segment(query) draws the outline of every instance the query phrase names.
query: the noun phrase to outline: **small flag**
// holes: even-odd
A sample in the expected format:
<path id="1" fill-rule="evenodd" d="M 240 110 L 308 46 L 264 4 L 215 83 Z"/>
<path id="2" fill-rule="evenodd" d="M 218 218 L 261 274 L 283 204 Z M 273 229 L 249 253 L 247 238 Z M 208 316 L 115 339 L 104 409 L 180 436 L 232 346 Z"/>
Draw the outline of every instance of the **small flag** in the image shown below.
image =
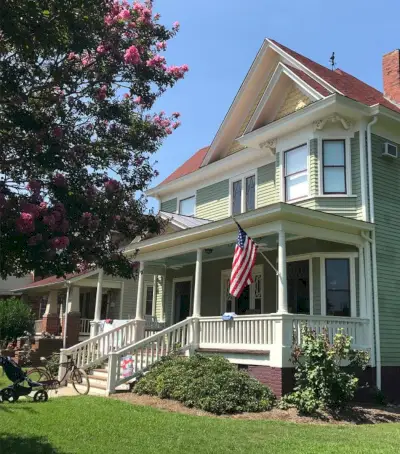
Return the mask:
<path id="1" fill-rule="evenodd" d="M 252 270 L 255 264 L 257 251 L 257 246 L 241 227 L 237 222 L 237 224 L 239 231 L 233 259 L 232 270 L 230 282 L 230 288 L 229 293 L 235 297 L 239 297 L 246 286 L 253 283 L 252 274 Z"/>

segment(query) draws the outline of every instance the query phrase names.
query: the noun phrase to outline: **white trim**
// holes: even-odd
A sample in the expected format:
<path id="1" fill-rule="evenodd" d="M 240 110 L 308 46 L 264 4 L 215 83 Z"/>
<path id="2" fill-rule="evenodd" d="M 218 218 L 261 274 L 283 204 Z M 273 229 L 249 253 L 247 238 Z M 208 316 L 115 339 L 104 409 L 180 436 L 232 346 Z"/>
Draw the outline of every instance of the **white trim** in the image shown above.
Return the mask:
<path id="1" fill-rule="evenodd" d="M 317 254 L 320 258 L 320 274 L 321 290 L 321 315 L 326 316 L 327 303 L 326 296 L 326 267 L 325 263 L 326 259 L 349 259 L 350 287 L 350 314 L 349 318 L 357 317 L 357 311 L 356 288 L 357 283 L 356 281 L 355 258 L 359 256 L 358 252 L 336 252 L 334 253 L 323 253 Z"/>
<path id="2" fill-rule="evenodd" d="M 171 294 L 172 300 L 172 316 L 171 318 L 172 324 L 175 324 L 175 314 L 176 308 L 175 291 L 175 287 L 176 283 L 183 282 L 190 282 L 190 303 L 189 316 L 191 316 L 193 309 L 193 276 L 185 276 L 187 277 L 173 278 L 172 283 L 172 296 Z"/>
<path id="3" fill-rule="evenodd" d="M 154 281 L 152 282 L 146 282 L 145 281 L 143 290 L 144 308 L 144 315 L 147 316 L 153 316 L 154 306 L 154 302 L 155 290 Z M 148 288 L 152 288 L 153 291 L 152 296 L 152 307 L 151 305 L 152 311 L 151 309 L 151 314 L 147 314 L 146 312 L 147 300 L 147 292 Z"/>
<path id="4" fill-rule="evenodd" d="M 234 176 L 229 179 L 229 199 L 228 197 L 229 205 L 229 216 L 232 216 L 232 206 L 233 200 L 232 196 L 233 192 L 233 183 L 238 182 L 236 181 L 241 181 L 241 213 L 237 213 L 235 216 L 246 212 L 246 186 L 245 188 L 246 179 L 252 176 L 256 177 L 255 178 L 255 206 L 254 210 L 258 208 L 257 200 L 258 188 L 258 168 L 248 171 L 239 175 Z M 253 211 L 252 209 L 248 211 Z"/>
<path id="5" fill-rule="evenodd" d="M 123 311 L 124 297 L 125 285 L 125 281 L 122 281 L 121 285 L 120 294 L 120 300 L 119 305 L 120 303 L 119 312 L 119 319 L 122 320 L 123 318 Z"/>

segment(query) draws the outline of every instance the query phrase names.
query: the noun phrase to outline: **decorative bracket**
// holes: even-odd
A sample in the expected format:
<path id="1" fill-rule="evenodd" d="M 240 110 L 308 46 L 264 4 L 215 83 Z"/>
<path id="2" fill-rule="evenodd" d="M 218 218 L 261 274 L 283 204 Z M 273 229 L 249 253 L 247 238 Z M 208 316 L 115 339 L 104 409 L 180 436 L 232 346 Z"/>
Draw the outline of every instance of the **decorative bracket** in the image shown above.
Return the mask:
<path id="1" fill-rule="evenodd" d="M 315 131 L 319 130 L 323 130 L 323 129 L 328 122 L 335 123 L 340 122 L 345 130 L 349 130 L 353 125 L 353 123 L 349 120 L 337 114 L 335 114 L 322 119 L 318 120 L 313 123 Z"/>
<path id="2" fill-rule="evenodd" d="M 277 139 L 275 138 L 273 139 L 267 140 L 260 143 L 259 144 L 260 149 L 270 149 L 273 154 L 277 153 L 276 152 L 277 143 Z"/>

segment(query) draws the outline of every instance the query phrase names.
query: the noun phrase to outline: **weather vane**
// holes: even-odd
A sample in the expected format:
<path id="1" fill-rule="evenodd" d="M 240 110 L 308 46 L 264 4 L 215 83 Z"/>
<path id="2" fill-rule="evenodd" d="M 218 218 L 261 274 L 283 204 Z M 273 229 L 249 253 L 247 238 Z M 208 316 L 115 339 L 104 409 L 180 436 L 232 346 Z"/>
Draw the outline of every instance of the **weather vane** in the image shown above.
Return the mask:
<path id="1" fill-rule="evenodd" d="M 336 65 L 335 56 L 335 52 L 332 52 L 332 54 L 329 60 L 330 60 L 331 64 L 331 69 L 334 70 Z"/>

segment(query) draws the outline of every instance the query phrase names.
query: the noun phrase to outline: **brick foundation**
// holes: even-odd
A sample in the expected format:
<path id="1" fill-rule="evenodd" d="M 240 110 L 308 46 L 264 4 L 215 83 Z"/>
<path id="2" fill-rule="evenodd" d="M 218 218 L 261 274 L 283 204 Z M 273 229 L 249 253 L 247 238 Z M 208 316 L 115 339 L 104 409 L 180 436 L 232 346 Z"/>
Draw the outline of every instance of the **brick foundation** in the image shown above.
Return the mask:
<path id="1" fill-rule="evenodd" d="M 67 338 L 66 347 L 70 347 L 79 343 L 80 321 L 80 312 L 69 312 L 67 319 Z M 62 332 L 64 332 L 65 317 L 62 321 Z"/>
<path id="2" fill-rule="evenodd" d="M 294 368 L 279 368 L 267 366 L 251 366 L 249 365 L 247 370 L 249 374 L 271 389 L 275 395 L 279 398 L 285 394 L 293 390 L 294 382 Z"/>
<path id="3" fill-rule="evenodd" d="M 56 314 L 48 314 L 43 316 L 42 323 L 42 332 L 47 332 L 54 335 L 59 335 L 60 333 L 60 323 L 59 316 Z"/>
<path id="4" fill-rule="evenodd" d="M 400 379 L 400 366 L 383 366 L 381 370 L 382 391 L 386 398 L 389 402 L 393 402 L 400 403 L 400 389 L 399 385 Z"/>

